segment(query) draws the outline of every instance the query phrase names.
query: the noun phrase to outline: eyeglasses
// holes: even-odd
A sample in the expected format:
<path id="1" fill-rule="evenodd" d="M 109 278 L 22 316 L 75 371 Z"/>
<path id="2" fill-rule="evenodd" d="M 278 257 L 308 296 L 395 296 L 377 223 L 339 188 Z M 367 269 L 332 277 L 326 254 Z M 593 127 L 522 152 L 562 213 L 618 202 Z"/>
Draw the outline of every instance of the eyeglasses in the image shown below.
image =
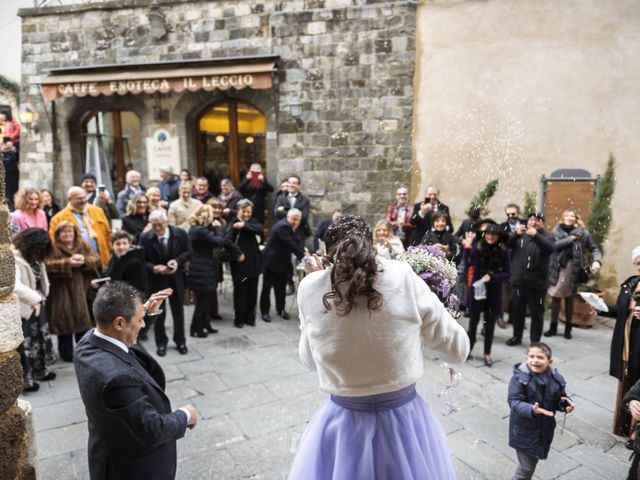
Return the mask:
<path id="1" fill-rule="evenodd" d="M 507 213 L 506 215 L 509 217 L 516 217 L 517 215 L 517 213 Z"/>
<path id="2" fill-rule="evenodd" d="M 156 229 L 157 228 L 162 228 L 166 225 L 163 223 L 151 223 L 152 228 Z"/>

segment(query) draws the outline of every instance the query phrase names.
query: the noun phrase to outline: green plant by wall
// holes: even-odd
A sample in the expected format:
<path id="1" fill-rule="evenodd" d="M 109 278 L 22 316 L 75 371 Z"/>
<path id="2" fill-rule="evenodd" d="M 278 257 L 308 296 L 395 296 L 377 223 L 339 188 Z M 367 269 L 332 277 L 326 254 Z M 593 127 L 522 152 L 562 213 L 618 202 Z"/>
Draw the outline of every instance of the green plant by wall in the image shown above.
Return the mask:
<path id="1" fill-rule="evenodd" d="M 529 213 L 533 213 L 537 211 L 537 194 L 533 191 L 527 191 L 524 193 L 523 206 L 523 211 L 524 215 L 528 215 Z"/>
<path id="2" fill-rule="evenodd" d="M 600 180 L 597 193 L 591 205 L 587 225 L 587 229 L 591 234 L 594 241 L 602 252 L 604 251 L 604 243 L 608 235 L 612 220 L 612 215 L 611 202 L 615 187 L 616 180 L 615 177 L 615 159 L 614 154 L 610 153 L 605 171 Z"/>
<path id="3" fill-rule="evenodd" d="M 19 85 L 17 83 L 10 80 L 4 76 L 0 74 L 0 89 L 4 89 L 8 90 L 13 93 L 16 98 L 16 102 L 19 103 L 19 99 L 20 89 Z"/>
<path id="4" fill-rule="evenodd" d="M 488 203 L 493 196 L 497 190 L 499 182 L 497 178 L 487 183 L 484 188 L 477 193 L 472 199 L 470 207 L 473 208 L 481 208 L 481 216 L 486 216 L 489 212 Z"/>

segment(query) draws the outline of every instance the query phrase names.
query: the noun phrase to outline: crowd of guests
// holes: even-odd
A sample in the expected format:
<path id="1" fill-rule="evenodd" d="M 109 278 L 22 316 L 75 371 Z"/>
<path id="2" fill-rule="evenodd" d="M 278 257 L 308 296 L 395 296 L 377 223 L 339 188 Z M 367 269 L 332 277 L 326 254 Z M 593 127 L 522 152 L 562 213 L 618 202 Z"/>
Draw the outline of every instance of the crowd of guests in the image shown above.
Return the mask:
<path id="1" fill-rule="evenodd" d="M 114 195 L 97 182 L 96 176 L 90 171 L 83 175 L 79 184 L 68 189 L 65 205 L 58 205 L 51 191 L 25 188 L 15 193 L 15 208 L 11 215 L 14 255 L 16 259 L 16 293 L 20 300 L 25 340 L 21 353 L 26 391 L 38 390 L 38 381 L 53 380 L 56 373 L 46 368 L 58 359 L 73 362 L 74 346 L 95 323 L 91 307 L 99 289 L 108 282 L 123 281 L 141 292 L 144 298 L 155 292 L 171 289 L 173 293 L 162 304 L 152 323 L 140 331 L 140 341 L 147 340 L 152 329 L 158 356 L 165 356 L 169 342 L 165 329 L 166 309 L 170 308 L 173 325 L 173 341 L 180 355 L 188 353 L 183 305 L 189 301 L 196 304 L 187 334 L 201 338 L 217 332 L 213 322 L 222 319 L 218 309 L 217 286 L 223 277 L 223 262 L 229 262 L 228 270 L 233 284 L 234 325 L 239 328 L 256 325 L 258 302 L 258 278 L 263 275 L 263 286 L 259 304 L 261 320 L 271 322 L 271 290 L 274 290 L 276 312 L 282 319 L 290 319 L 285 307 L 287 284 L 292 282 L 293 272 L 292 254 L 300 261 L 305 253 L 304 243 L 309 234 L 309 201 L 300 191 L 300 177 L 292 176 L 282 183 L 268 213 L 266 196 L 274 190 L 265 177 L 259 164 L 253 164 L 237 190 L 228 178 L 212 189 L 206 177 L 192 178 L 186 169 L 176 175 L 169 166 L 161 168 L 161 181 L 151 188 L 141 184 L 141 174 L 136 171 L 127 171 L 125 187 Z M 266 233 L 265 220 L 270 212 L 276 219 Z M 52 334 L 57 336 L 57 353 L 52 342 Z M 112 229 L 117 218 L 121 229 Z"/>
<path id="2" fill-rule="evenodd" d="M 468 333 L 472 350 L 476 341 L 477 331 L 481 317 L 484 340 L 484 364 L 490 368 L 493 363 L 491 351 L 496 323 L 506 329 L 504 320 L 505 304 L 509 320 L 513 325 L 513 336 L 506 341 L 507 345 L 514 346 L 522 343 L 527 307 L 531 315 L 530 340 L 534 344 L 541 340 L 544 321 L 545 298 L 548 293 L 551 299 L 551 320 L 545 336 L 550 337 L 557 335 L 561 304 L 564 304 L 564 338 L 572 339 L 573 301 L 580 283 L 587 280 L 586 276 L 596 274 L 601 267 L 602 255 L 575 209 L 567 209 L 562 213 L 560 221 L 549 233 L 546 228 L 544 215 L 539 212 L 527 212 L 522 216 L 519 205 L 509 204 L 505 209 L 506 218 L 501 222 L 482 217 L 481 207 L 471 207 L 458 229 L 454 233 L 449 207 L 441 202 L 439 187 L 430 184 L 424 201 L 410 205 L 408 188 L 397 188 L 396 202 L 388 207 L 385 218 L 376 225 L 374 240 L 379 255 L 395 258 L 410 246 L 427 245 L 437 249 L 458 265 L 461 303 L 469 320 Z"/>

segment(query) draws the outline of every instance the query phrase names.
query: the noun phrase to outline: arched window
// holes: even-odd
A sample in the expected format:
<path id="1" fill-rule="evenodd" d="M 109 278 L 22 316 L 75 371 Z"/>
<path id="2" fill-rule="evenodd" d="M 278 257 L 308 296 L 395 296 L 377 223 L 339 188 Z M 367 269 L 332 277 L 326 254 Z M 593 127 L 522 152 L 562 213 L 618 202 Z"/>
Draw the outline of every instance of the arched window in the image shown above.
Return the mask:
<path id="1" fill-rule="evenodd" d="M 224 178 L 230 178 L 236 187 L 246 175 L 252 163 L 260 163 L 266 169 L 266 117 L 261 111 L 245 101 L 234 99 L 226 99 L 212 105 L 203 112 L 198 120 L 198 162 L 197 167 L 198 175 L 203 175 L 207 177 L 214 192 L 219 191 L 219 182 Z"/>

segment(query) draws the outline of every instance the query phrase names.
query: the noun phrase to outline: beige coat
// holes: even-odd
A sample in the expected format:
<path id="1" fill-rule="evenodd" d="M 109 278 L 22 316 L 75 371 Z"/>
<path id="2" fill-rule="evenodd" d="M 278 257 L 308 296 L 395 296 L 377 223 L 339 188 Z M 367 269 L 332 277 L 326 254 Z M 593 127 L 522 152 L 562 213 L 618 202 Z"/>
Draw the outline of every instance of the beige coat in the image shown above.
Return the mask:
<path id="1" fill-rule="evenodd" d="M 190 198 L 188 202 L 184 202 L 181 198 L 175 201 L 170 204 L 168 212 L 168 220 L 170 224 L 180 228 L 188 232 L 191 226 L 188 221 L 190 215 L 194 213 L 202 204 L 199 200 Z"/>
<path id="2" fill-rule="evenodd" d="M 49 281 L 44 262 L 40 262 L 41 276 L 41 284 L 43 296 L 36 288 L 36 281 L 32 270 L 29 264 L 23 257 L 20 251 L 14 248 L 12 250 L 15 260 L 15 281 L 14 292 L 18 297 L 20 301 L 20 312 L 22 318 L 27 319 L 31 316 L 33 310 L 32 305 L 44 301 L 49 292 Z"/>

